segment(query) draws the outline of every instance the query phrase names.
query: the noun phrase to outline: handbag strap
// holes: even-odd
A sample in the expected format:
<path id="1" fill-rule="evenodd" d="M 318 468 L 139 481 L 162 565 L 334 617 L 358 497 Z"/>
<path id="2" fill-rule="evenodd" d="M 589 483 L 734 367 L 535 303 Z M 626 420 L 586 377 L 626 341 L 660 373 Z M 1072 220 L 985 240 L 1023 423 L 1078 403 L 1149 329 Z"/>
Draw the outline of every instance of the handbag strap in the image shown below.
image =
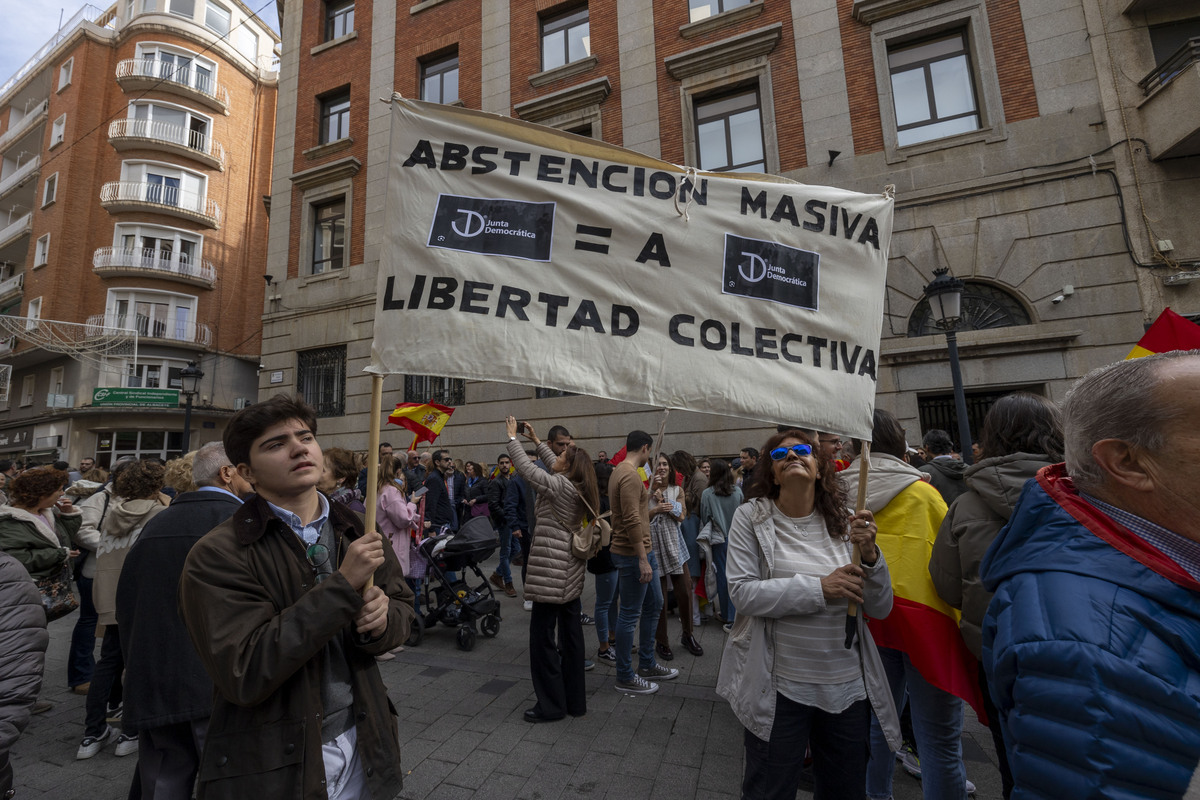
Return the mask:
<path id="1" fill-rule="evenodd" d="M 601 518 L 601 515 L 597 514 L 588 501 L 574 484 L 570 482 L 571 487 L 590 514 L 593 521 Z M 570 531 L 573 527 L 562 518 L 553 504 L 553 498 L 547 497 L 552 514 L 557 518 L 565 531 Z M 606 512 L 607 515 L 612 512 Z"/>

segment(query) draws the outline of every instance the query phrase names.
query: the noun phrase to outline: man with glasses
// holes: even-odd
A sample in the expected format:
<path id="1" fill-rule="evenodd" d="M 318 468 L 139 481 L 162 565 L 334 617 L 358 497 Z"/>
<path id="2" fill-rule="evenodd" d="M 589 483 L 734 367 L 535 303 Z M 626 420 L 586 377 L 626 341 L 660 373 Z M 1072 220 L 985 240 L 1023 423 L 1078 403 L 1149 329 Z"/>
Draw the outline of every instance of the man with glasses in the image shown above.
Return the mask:
<path id="1" fill-rule="evenodd" d="M 194 645 L 217 689 L 201 763 L 196 797 L 247 800 L 282 797 L 327 797 L 333 800 L 394 797 L 402 787 L 398 730 L 374 659 L 405 642 L 414 616 L 413 597 L 395 556 L 377 531 L 365 532 L 362 517 L 316 491 L 324 467 L 314 410 L 301 400 L 281 395 L 241 410 L 230 420 L 223 438 L 228 457 L 255 492 L 232 516 L 191 547 L 179 585 L 180 610 Z"/>
<path id="2" fill-rule="evenodd" d="M 454 516 L 446 483 L 447 477 L 454 472 L 454 464 L 449 452 L 443 449 L 433 452 L 431 459 L 431 468 L 422 485 L 426 488 L 425 503 L 425 513 L 426 527 L 436 533 L 443 526 L 454 528 Z"/>

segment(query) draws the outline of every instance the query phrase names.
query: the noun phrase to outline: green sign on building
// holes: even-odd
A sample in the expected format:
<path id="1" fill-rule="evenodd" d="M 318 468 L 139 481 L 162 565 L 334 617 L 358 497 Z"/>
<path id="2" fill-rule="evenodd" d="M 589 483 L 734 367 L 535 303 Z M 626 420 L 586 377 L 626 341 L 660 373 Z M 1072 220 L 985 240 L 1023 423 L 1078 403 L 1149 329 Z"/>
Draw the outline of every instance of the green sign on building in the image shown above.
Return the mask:
<path id="1" fill-rule="evenodd" d="M 154 408 L 177 408 L 179 404 L 179 390 L 128 388 L 96 388 L 93 393 L 92 406 L 110 406 Z"/>

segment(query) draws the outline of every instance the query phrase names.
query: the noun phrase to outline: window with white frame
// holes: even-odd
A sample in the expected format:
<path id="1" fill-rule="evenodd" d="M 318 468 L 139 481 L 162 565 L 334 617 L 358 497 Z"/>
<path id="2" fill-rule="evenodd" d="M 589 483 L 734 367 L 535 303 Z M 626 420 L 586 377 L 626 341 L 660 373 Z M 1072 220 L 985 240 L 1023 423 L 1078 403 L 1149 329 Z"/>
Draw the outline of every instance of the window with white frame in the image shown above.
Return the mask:
<path id="1" fill-rule="evenodd" d="M 324 41 L 331 41 L 346 35 L 354 31 L 354 20 L 355 4 L 354 0 L 327 0 L 324 6 L 325 10 L 325 36 Z"/>
<path id="2" fill-rule="evenodd" d="M 43 297 L 37 297 L 29 301 L 27 308 L 26 319 L 26 330 L 34 330 L 37 326 L 37 321 L 42 318 Z"/>
<path id="3" fill-rule="evenodd" d="M 232 16 L 230 10 L 213 0 L 207 0 L 205 14 L 205 26 L 216 33 L 220 36 L 226 36 L 230 33 Z"/>
<path id="4" fill-rule="evenodd" d="M 58 173 L 54 173 L 45 179 L 43 190 L 43 198 L 42 203 L 43 207 L 47 206 L 56 201 Z"/>
<path id="5" fill-rule="evenodd" d="M 65 139 L 65 134 L 66 114 L 64 113 L 55 120 L 52 125 L 50 148 L 62 144 Z"/>
<path id="6" fill-rule="evenodd" d="M 182 370 L 187 364 L 186 360 L 172 359 L 144 359 L 139 357 L 137 363 L 126 363 L 124 386 L 128 388 L 145 388 L 182 389 L 181 374 Z"/>
<path id="7" fill-rule="evenodd" d="M 981 125 L 965 31 L 956 31 L 920 41 L 888 47 L 889 76 L 897 129 L 897 144 L 904 146 L 978 130 Z"/>
<path id="8" fill-rule="evenodd" d="M 428 102 L 448 104 L 459 101 L 459 62 L 457 53 L 448 56 L 432 59 L 421 64 L 421 99 Z"/>
<path id="9" fill-rule="evenodd" d="M 34 266 L 42 266 L 48 263 L 51 233 L 47 233 L 37 239 L 35 247 L 35 251 Z"/>
<path id="10" fill-rule="evenodd" d="M 197 332 L 196 314 L 197 298 L 189 295 L 149 290 L 110 290 L 108 294 L 105 322 L 107 326 L 135 330 L 142 336 L 189 342 L 195 341 Z"/>
<path id="11" fill-rule="evenodd" d="M 202 262 L 203 237 L 195 233 L 156 225 L 122 223 L 115 226 L 113 249 L 114 266 L 136 267 L 182 273 L 191 273 L 197 271 Z"/>
<path id="12" fill-rule="evenodd" d="M 35 386 L 35 381 L 36 375 L 25 375 L 22 382 L 21 396 L 19 405 L 22 407 L 33 405 Z"/>
<path id="13" fill-rule="evenodd" d="M 70 58 L 60 66 L 58 77 L 58 92 L 67 87 L 71 82 L 73 67 L 73 57 Z"/>
<path id="14" fill-rule="evenodd" d="M 125 161 L 122 165 L 122 181 L 143 184 L 141 199 L 147 202 L 201 211 L 205 208 L 207 177 L 203 174 L 182 169 L 173 165 L 156 162 Z"/>
<path id="15" fill-rule="evenodd" d="M 541 20 L 541 40 L 542 70 L 546 71 L 585 58 L 591 54 L 589 12 L 586 5 L 557 15 L 546 17 Z"/>
<path id="16" fill-rule="evenodd" d="M 158 102 L 143 102 L 131 102 L 129 110 L 130 127 L 129 134 L 141 138 L 150 138 L 173 142 L 207 154 L 211 153 L 212 148 L 210 132 L 212 125 L 211 118 L 183 106 Z"/>
<path id="17" fill-rule="evenodd" d="M 689 22 L 696 22 L 726 11 L 750 4 L 751 0 L 689 0 Z"/>
<path id="18" fill-rule="evenodd" d="M 713 97 L 696 98 L 694 110 L 697 150 L 700 170 L 715 171 L 766 172 L 766 166 L 762 119 L 758 86 Z"/>
<path id="19" fill-rule="evenodd" d="M 349 137 L 350 97 L 349 88 L 345 88 L 319 98 L 320 118 L 319 143 L 325 144 Z"/>
<path id="20" fill-rule="evenodd" d="M 193 18 L 195 14 L 195 0 L 169 0 L 169 9 L 170 13 L 189 18 Z"/>
<path id="21" fill-rule="evenodd" d="M 50 381 L 49 394 L 63 394 L 63 389 L 65 372 L 65 368 L 61 366 L 52 369 L 50 375 Z"/>
<path id="22" fill-rule="evenodd" d="M 339 197 L 313 206 L 314 223 L 313 229 L 311 274 L 321 274 L 328 271 L 341 269 L 345 266 L 346 252 L 345 242 L 346 222 L 346 197 Z"/>
<path id="23" fill-rule="evenodd" d="M 248 24 L 244 24 L 234 29 L 234 41 L 236 49 L 246 58 L 252 62 L 256 62 L 258 57 L 258 50 L 259 44 L 258 37 L 254 30 Z"/>
<path id="24" fill-rule="evenodd" d="M 146 63 L 141 74 L 148 76 L 154 76 L 191 87 L 206 94 L 213 95 L 215 91 L 217 65 L 214 61 L 201 57 L 190 51 L 157 43 L 139 43 L 138 48 L 139 57 Z"/>

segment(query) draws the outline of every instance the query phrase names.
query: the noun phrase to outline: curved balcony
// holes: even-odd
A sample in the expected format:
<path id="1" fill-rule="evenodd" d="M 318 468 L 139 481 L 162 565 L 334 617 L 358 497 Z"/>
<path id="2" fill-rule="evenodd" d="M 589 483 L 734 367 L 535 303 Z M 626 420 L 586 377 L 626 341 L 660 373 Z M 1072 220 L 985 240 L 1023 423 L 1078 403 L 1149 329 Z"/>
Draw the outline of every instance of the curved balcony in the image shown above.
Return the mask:
<path id="1" fill-rule="evenodd" d="M 187 97 L 225 115 L 229 113 L 230 97 L 227 89 L 193 67 L 183 67 L 156 59 L 127 59 L 118 63 L 116 70 L 117 83 L 126 91 L 162 90 Z"/>
<path id="2" fill-rule="evenodd" d="M 111 213 L 138 211 L 159 213 L 201 223 L 213 228 L 219 228 L 221 217 L 220 207 L 213 201 L 202 195 L 162 184 L 130 181 L 115 181 L 104 184 L 101 191 L 101 205 Z"/>
<path id="3" fill-rule="evenodd" d="M 99 335 L 104 328 L 114 328 L 137 331 L 139 337 L 161 340 L 168 342 L 192 344 L 208 347 L 211 343 L 211 329 L 203 323 L 165 320 L 154 320 L 140 315 L 135 317 L 112 314 L 91 315 L 87 318 L 85 332 L 89 335 Z"/>
<path id="4" fill-rule="evenodd" d="M 97 249 L 93 257 L 93 270 L 101 276 L 114 277 L 122 276 L 159 277 L 210 289 L 215 280 L 215 269 L 212 263 L 206 260 L 189 262 L 183 254 L 154 248 L 128 248 L 111 246 Z"/>
<path id="5" fill-rule="evenodd" d="M 175 124 L 142 119 L 116 119 L 109 125 L 108 139 L 116 150 L 121 151 L 138 148 L 163 151 L 191 158 L 215 169 L 224 171 L 225 153 L 223 146 L 211 137 Z"/>

